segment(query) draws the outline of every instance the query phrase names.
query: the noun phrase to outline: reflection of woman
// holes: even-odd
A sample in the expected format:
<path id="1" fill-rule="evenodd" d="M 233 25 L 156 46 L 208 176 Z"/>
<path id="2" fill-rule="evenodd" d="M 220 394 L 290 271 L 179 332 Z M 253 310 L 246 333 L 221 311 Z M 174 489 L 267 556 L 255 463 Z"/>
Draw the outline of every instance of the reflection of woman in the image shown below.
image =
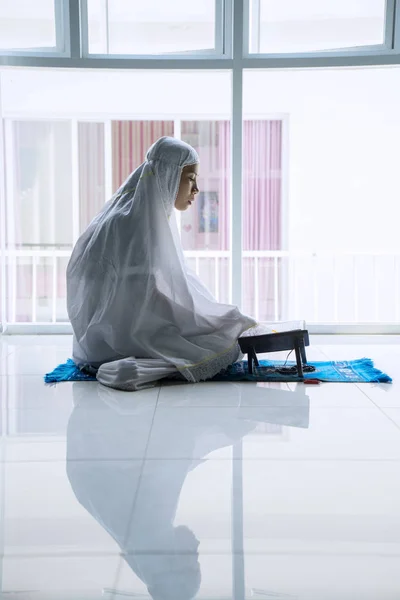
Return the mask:
<path id="1" fill-rule="evenodd" d="M 156 600 L 188 600 L 194 597 L 199 589 L 201 578 L 198 557 L 198 540 L 187 527 L 174 527 L 174 520 L 181 491 L 187 474 L 201 462 L 195 459 L 221 447 L 230 445 L 255 427 L 253 422 L 237 420 L 237 408 L 221 410 L 219 419 L 215 411 L 204 411 L 202 419 L 195 422 L 187 420 L 177 411 L 173 419 L 168 419 L 162 429 L 162 439 L 157 440 L 161 447 L 168 448 L 170 456 L 186 457 L 179 460 L 140 460 L 147 442 L 149 417 L 154 409 L 145 404 L 129 413 L 115 399 L 106 388 L 98 387 L 99 396 L 95 410 L 85 399 L 86 383 L 74 383 L 74 407 L 69 423 L 67 437 L 67 471 L 71 485 L 78 500 L 99 523 L 103 526 L 119 545 L 126 561 L 137 575 L 147 585 L 150 595 Z M 236 396 L 238 406 L 240 402 L 240 387 L 233 384 L 223 384 L 231 400 Z"/>
<path id="2" fill-rule="evenodd" d="M 149 149 L 145 162 L 133 172 L 100 214 L 91 223 L 76 244 L 67 271 L 67 296 L 68 312 L 74 331 L 74 360 L 80 367 L 97 371 L 97 380 L 110 387 L 133 390 L 150 385 L 153 381 L 178 371 L 185 379 L 194 382 L 210 378 L 239 358 L 238 337 L 257 323 L 241 313 L 236 307 L 217 303 L 196 275 L 186 267 L 173 210 L 186 210 L 194 201 L 197 193 L 198 155 L 192 147 L 175 139 L 163 137 Z"/>

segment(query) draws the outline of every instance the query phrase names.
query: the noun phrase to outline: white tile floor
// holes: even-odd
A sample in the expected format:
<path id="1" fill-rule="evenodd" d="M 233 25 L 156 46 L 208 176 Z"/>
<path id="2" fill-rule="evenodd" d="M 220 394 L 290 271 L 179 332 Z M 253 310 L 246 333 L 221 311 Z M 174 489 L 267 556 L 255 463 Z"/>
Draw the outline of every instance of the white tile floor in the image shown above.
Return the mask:
<path id="1" fill-rule="evenodd" d="M 315 336 L 307 353 L 311 360 L 346 359 L 368 356 L 395 380 L 392 385 L 323 384 L 319 386 L 204 383 L 197 385 L 166 385 L 138 393 L 114 392 L 95 383 L 66 383 L 51 387 L 43 385 L 43 374 L 70 356 L 70 337 L 17 337 L 0 337 L 1 444 L 0 456 L 0 598 L 66 600 L 153 598 L 160 600 L 272 598 L 314 600 L 400 600 L 400 337 Z"/>

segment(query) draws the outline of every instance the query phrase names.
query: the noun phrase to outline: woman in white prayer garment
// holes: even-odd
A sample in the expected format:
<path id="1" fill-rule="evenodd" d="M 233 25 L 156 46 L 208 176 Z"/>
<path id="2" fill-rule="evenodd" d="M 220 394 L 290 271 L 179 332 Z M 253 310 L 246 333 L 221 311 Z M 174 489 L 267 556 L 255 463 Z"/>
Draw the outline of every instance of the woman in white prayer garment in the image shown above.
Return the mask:
<path id="1" fill-rule="evenodd" d="M 148 150 L 145 162 L 132 173 L 81 236 L 75 247 L 67 269 L 67 307 L 74 334 L 73 359 L 80 369 L 95 373 L 99 382 L 113 388 L 132 391 L 152 386 L 158 380 L 175 374 L 191 382 L 206 381 L 239 359 L 240 353 L 238 338 L 243 335 L 254 335 L 257 323 L 251 318 L 242 314 L 237 307 L 217 302 L 197 276 L 186 264 L 177 227 L 174 208 L 181 211 L 187 210 L 196 200 L 198 191 L 199 156 L 191 146 L 174 138 L 162 137 Z"/>

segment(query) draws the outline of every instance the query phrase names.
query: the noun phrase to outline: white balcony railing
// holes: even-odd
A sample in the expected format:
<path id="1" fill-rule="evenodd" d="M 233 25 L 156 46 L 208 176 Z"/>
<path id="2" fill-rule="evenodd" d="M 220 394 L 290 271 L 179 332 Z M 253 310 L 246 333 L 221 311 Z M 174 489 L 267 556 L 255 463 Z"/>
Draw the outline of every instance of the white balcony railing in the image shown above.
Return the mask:
<path id="1" fill-rule="evenodd" d="M 301 318 L 310 323 L 398 323 L 400 319 L 400 253 L 382 252 L 355 252 L 325 253 L 274 251 L 243 251 L 243 310 L 260 320 L 274 321 Z M 48 325 L 68 322 L 65 304 L 65 269 L 71 250 L 10 249 L 2 252 L 1 303 L 3 324 L 38 323 Z M 202 279 L 220 302 L 230 302 L 230 251 L 185 251 L 189 264 Z"/>

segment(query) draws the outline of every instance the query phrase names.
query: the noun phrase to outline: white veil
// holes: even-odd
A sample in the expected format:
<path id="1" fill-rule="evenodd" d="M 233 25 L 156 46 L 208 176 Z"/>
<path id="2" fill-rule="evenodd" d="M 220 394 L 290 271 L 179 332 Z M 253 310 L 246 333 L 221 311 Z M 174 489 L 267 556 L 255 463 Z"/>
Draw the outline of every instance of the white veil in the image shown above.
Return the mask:
<path id="1" fill-rule="evenodd" d="M 187 380 L 194 382 L 210 378 L 236 360 L 239 356 L 238 337 L 256 324 L 255 320 L 241 314 L 237 307 L 218 303 L 194 273 L 187 268 L 181 246 L 173 208 L 178 191 L 183 167 L 200 161 L 193 147 L 172 138 L 162 137 L 149 150 L 144 163 L 133 172 L 79 239 L 74 249 L 67 271 L 67 306 L 74 333 L 73 357 L 78 366 L 87 365 L 97 368 L 102 364 L 128 357 L 160 359 L 177 368 Z"/>

